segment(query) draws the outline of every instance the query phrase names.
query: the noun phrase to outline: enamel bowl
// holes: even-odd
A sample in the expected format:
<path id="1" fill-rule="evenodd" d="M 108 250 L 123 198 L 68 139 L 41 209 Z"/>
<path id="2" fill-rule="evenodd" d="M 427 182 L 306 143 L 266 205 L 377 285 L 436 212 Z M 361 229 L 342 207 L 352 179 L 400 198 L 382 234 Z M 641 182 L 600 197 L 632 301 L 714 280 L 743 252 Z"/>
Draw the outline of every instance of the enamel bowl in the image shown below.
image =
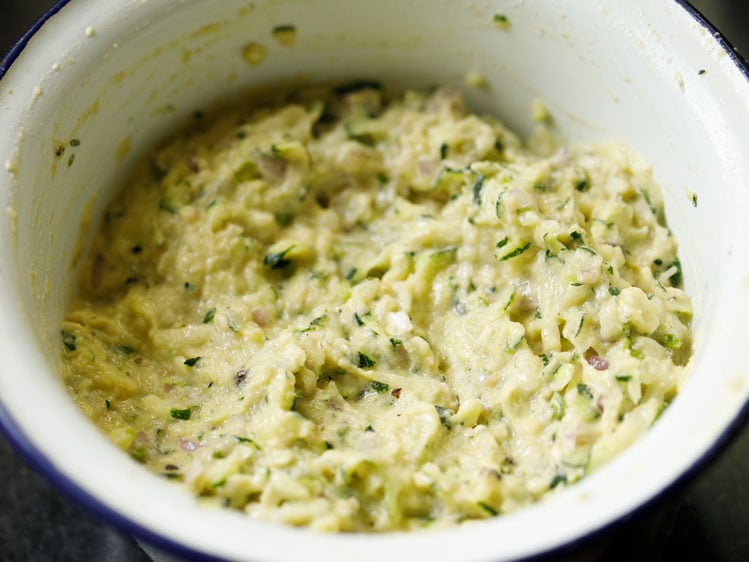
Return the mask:
<path id="1" fill-rule="evenodd" d="M 0 310 L 0 424 L 13 445 L 63 490 L 108 520 L 163 550 L 192 558 L 265 561 L 500 561 L 558 551 L 610 527 L 680 483 L 713 456 L 743 419 L 749 394 L 749 368 L 745 359 L 749 322 L 749 74 L 747 65 L 687 3 L 670 0 L 620 0 L 567 3 L 554 0 L 379 0 L 122 0 L 115 2 L 72 0 L 62 1 L 20 41 L 0 68 Z M 530 101 L 543 99 L 561 132 L 571 140 L 622 139 L 652 163 L 665 197 L 668 222 L 679 242 L 686 286 L 694 301 L 695 355 L 687 384 L 649 433 L 615 460 L 577 484 L 533 506 L 505 516 L 444 531 L 373 535 L 329 535 L 253 521 L 229 510 L 207 510 L 176 485 L 146 471 L 113 446 L 76 409 L 59 380 L 60 322 L 75 282 L 74 258 L 87 241 L 86 217 L 95 227 L 103 208 L 132 168 L 160 139 L 209 104 L 267 84 L 337 81 L 355 78 L 379 79 L 396 86 L 425 86 L 438 83 L 462 86 L 474 109 L 492 111 L 522 135 L 531 132 Z M 278 25 L 296 26 L 294 45 L 281 44 L 271 32 Z M 485 76 L 485 87 L 465 87 L 469 72 Z"/>

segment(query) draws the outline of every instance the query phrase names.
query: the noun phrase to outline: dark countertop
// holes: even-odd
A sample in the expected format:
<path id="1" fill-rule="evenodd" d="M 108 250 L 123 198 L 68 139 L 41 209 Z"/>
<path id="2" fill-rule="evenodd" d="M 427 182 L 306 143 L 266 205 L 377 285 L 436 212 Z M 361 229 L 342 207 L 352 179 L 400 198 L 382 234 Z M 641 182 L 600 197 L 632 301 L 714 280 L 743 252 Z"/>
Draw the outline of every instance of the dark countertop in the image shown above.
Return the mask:
<path id="1" fill-rule="evenodd" d="M 743 562 L 749 559 L 749 426 L 737 436 L 727 451 L 683 491 L 637 515 L 609 539 L 600 559 L 612 562 L 634 560 L 708 560 L 716 562 Z M 0 562 L 93 561 L 120 562 L 145 562 L 150 560 L 131 539 L 82 509 L 56 490 L 12 451 L 0 434 Z M 749 3 L 744 0 L 692 0 L 693 4 L 716 25 L 745 57 L 749 57 Z M 0 0 L 0 53 L 4 53 L 35 19 L 53 4 L 54 0 Z"/>

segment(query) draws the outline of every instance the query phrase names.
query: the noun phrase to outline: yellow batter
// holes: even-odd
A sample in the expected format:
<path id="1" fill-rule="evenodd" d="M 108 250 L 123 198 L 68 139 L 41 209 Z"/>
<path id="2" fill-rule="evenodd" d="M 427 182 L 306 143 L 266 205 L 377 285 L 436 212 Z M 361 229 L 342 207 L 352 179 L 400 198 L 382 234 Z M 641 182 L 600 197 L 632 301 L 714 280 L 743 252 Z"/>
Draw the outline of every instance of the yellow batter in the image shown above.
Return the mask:
<path id="1" fill-rule="evenodd" d="M 470 114 L 458 93 L 447 89 L 388 98 L 373 84 L 356 84 L 329 91 L 308 91 L 251 111 L 207 119 L 192 134 L 179 136 L 157 152 L 109 207 L 81 281 L 80 291 L 61 328 L 65 381 L 80 408 L 137 461 L 203 495 L 255 517 L 331 531 L 387 531 L 442 526 L 508 512 L 578 480 L 643 434 L 677 392 L 690 354 L 691 302 L 682 290 L 676 244 L 665 224 L 660 193 L 647 164 L 615 142 L 555 148 L 548 138 L 529 148 L 494 119 Z"/>

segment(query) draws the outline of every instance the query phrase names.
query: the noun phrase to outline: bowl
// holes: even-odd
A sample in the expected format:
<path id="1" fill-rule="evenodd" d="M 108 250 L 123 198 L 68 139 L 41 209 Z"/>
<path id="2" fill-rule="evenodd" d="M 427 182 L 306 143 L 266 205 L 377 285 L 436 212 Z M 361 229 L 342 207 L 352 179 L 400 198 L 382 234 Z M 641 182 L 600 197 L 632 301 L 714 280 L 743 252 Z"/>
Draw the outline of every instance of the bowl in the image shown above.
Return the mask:
<path id="1" fill-rule="evenodd" d="M 93 511 L 141 539 L 175 555 L 208 560 L 448 560 L 483 561 L 513 560 L 568 550 L 575 543 L 611 527 L 685 481 L 721 449 L 747 415 L 749 373 L 743 354 L 749 319 L 749 222 L 749 67 L 687 2 L 670 0 L 626 0 L 569 4 L 548 0 L 379 1 L 347 0 L 184 0 L 99 2 L 92 0 L 60 1 L 14 48 L 0 66 L 0 186 L 0 307 L 5 318 L 0 328 L 0 425 L 14 446 L 53 482 Z M 619 138 L 651 162 L 665 198 L 668 224 L 679 241 L 686 289 L 693 298 L 695 344 L 690 377 L 651 430 L 621 455 L 575 485 L 525 509 L 487 521 L 434 532 L 330 535 L 250 520 L 235 512 L 203 508 L 186 492 L 128 460 L 74 407 L 59 377 L 60 321 L 74 291 L 77 260 L 105 206 L 139 159 L 198 110 L 270 85 L 350 80 L 379 79 L 395 87 L 424 87 L 437 83 L 462 87 L 473 109 L 492 112 L 521 134 L 531 134 L 531 100 L 544 100 L 560 134 L 573 141 Z M 273 38 L 278 25 L 296 26 L 294 45 Z M 485 77 L 482 87 L 466 87 L 466 75 Z"/>

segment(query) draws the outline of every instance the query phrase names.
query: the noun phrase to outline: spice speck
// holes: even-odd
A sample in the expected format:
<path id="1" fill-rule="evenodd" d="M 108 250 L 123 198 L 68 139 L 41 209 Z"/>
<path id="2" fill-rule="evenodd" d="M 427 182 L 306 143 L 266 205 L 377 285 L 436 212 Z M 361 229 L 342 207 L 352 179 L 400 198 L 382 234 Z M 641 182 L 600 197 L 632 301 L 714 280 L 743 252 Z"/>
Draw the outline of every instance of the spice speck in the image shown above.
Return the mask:
<path id="1" fill-rule="evenodd" d="M 272 35 L 277 42 L 282 46 L 286 47 L 290 47 L 294 45 L 296 38 L 296 27 L 292 25 L 278 25 L 272 29 Z"/>

